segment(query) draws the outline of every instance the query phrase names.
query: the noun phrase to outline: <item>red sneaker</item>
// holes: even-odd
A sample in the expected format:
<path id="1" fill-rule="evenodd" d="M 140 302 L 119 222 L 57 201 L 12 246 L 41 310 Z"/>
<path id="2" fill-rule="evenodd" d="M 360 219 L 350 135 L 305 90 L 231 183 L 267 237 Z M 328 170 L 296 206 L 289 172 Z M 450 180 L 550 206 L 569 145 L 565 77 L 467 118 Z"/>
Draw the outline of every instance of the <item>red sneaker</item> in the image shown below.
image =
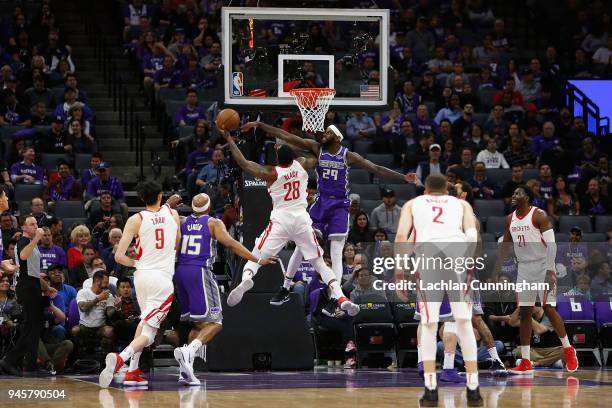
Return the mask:
<path id="1" fill-rule="evenodd" d="M 578 369 L 579 365 L 575 349 L 571 346 L 564 348 L 564 350 L 566 368 L 568 372 L 574 372 Z"/>
<path id="2" fill-rule="evenodd" d="M 511 374 L 516 375 L 533 374 L 533 369 L 532 362 L 529 360 L 525 359 L 521 359 L 519 365 L 507 371 Z"/>
<path id="3" fill-rule="evenodd" d="M 148 385 L 148 381 L 144 378 L 143 377 L 144 373 L 139 369 L 135 369 L 137 370 L 126 372 L 123 383 L 124 385 L 137 386 L 143 386 Z"/>

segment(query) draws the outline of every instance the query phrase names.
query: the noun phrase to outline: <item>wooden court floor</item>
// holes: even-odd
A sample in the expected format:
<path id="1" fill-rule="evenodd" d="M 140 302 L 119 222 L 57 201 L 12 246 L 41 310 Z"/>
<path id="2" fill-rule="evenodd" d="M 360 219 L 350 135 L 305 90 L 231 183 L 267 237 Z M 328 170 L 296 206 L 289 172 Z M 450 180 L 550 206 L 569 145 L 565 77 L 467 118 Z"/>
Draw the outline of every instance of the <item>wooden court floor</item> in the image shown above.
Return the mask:
<path id="1" fill-rule="evenodd" d="M 422 382 L 413 371 L 360 370 L 354 371 L 326 370 L 322 372 L 246 373 L 203 373 L 197 374 L 203 384 L 199 387 L 183 387 L 177 384 L 175 373 L 157 371 L 150 378 L 150 386 L 145 389 L 131 389 L 113 385 L 108 390 L 101 390 L 97 384 L 97 377 L 19 378 L 0 378 L 0 407 L 95 407 L 110 408 L 169 407 L 192 408 L 219 407 L 307 407 L 320 408 L 326 405 L 336 408 L 345 407 L 417 407 L 422 390 Z M 507 407 L 511 408 L 542 407 L 564 408 L 575 407 L 612 407 L 612 371 L 582 370 L 571 375 L 561 371 L 537 371 L 532 378 L 510 377 L 505 379 L 494 378 L 486 374 L 481 374 L 481 392 L 485 401 L 485 407 Z M 439 406 L 445 408 L 466 407 L 464 386 L 452 386 L 441 384 Z M 36 395 L 25 395 L 22 390 L 42 390 Z M 51 390 L 56 390 L 55 397 L 62 391 L 65 396 L 54 399 Z M 16 390 L 21 390 L 22 394 L 17 397 Z"/>

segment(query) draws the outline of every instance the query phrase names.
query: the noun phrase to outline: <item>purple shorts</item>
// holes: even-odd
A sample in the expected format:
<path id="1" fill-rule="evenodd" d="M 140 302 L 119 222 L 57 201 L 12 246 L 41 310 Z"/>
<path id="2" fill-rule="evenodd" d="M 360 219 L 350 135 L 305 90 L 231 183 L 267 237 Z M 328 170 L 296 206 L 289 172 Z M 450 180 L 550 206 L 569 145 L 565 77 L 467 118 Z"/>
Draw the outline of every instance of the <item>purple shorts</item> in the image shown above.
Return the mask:
<path id="1" fill-rule="evenodd" d="M 346 199 L 340 199 L 328 198 L 319 196 L 309 211 L 310 216 L 313 222 L 313 227 L 318 231 L 322 233 L 325 238 L 333 236 L 344 236 L 348 234 L 349 226 L 349 216 L 350 200 Z"/>
<path id="2" fill-rule="evenodd" d="M 181 319 L 202 322 L 217 323 L 221 323 L 222 319 L 222 309 L 220 295 L 215 276 L 212 272 L 207 269 L 200 266 L 192 265 L 177 265 L 175 273 L 175 279 L 181 310 Z"/>

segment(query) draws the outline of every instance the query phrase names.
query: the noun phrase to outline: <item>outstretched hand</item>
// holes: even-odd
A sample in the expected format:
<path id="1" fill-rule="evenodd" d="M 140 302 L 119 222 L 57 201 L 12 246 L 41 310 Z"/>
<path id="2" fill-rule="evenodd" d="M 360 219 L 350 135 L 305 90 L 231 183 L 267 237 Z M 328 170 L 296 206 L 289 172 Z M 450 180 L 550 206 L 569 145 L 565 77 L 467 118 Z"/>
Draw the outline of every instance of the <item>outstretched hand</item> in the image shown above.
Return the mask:
<path id="1" fill-rule="evenodd" d="M 166 202 L 166 203 L 170 208 L 175 209 L 182 201 L 182 197 L 178 194 L 174 194 L 168 198 Z"/>
<path id="2" fill-rule="evenodd" d="M 272 257 L 264 258 L 260 259 L 258 263 L 262 266 L 270 264 L 276 264 L 279 258 L 276 256 L 270 256 Z"/>
<path id="3" fill-rule="evenodd" d="M 245 124 L 241 127 L 241 131 L 243 132 L 246 132 L 254 128 L 257 128 L 259 124 L 259 122 L 258 122 L 252 121 L 254 122 L 249 122 Z"/>
<path id="4" fill-rule="evenodd" d="M 232 136 L 230 132 L 222 128 L 218 128 L 219 133 L 220 133 L 225 140 L 229 142 L 234 140 L 233 139 Z"/>
<path id="5" fill-rule="evenodd" d="M 410 172 L 412 173 L 407 173 L 404 177 L 405 181 L 409 183 L 415 183 L 417 178 L 416 175 L 416 173 Z"/>

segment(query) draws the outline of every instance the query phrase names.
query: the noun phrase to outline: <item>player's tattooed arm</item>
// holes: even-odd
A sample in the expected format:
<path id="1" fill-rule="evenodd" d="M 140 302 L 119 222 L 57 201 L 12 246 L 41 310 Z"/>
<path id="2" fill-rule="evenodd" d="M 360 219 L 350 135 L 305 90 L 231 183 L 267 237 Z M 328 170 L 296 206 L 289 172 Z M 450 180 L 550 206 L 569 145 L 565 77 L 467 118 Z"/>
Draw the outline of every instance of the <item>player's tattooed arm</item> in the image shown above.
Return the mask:
<path id="1" fill-rule="evenodd" d="M 348 152 L 346 158 L 347 156 L 347 164 L 350 166 L 357 166 L 376 175 L 380 177 L 396 178 L 408 182 L 408 176 L 403 174 L 387 168 L 383 166 L 377 165 L 370 161 L 364 158 L 357 153 L 353 152 Z"/>
<path id="2" fill-rule="evenodd" d="M 249 122 L 242 126 L 241 130 L 244 132 L 254 128 L 259 128 L 271 136 L 276 137 L 292 145 L 310 152 L 318 157 L 320 146 L 320 144 L 314 140 L 302 138 L 279 128 L 260 122 Z"/>
<path id="3" fill-rule="evenodd" d="M 247 160 L 232 138 L 229 132 L 220 130 L 220 132 L 227 142 L 234 159 L 240 168 L 256 177 L 268 182 L 274 182 L 276 179 L 276 173 L 273 167 L 269 166 L 263 166 L 252 161 Z"/>

